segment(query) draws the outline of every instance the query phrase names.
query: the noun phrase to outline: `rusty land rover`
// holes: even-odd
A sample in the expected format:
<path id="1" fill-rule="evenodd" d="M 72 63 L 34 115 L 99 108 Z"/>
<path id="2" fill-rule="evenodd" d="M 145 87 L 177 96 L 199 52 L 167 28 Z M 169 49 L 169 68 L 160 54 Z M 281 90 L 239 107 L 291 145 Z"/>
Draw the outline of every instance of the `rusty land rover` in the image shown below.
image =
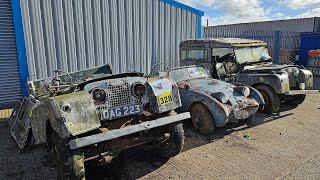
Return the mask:
<path id="1" fill-rule="evenodd" d="M 34 145 L 47 143 L 51 149 L 51 153 L 59 172 L 59 177 L 63 179 L 85 179 L 85 165 L 102 165 L 108 163 L 122 151 L 135 146 L 142 145 L 156 151 L 161 156 L 169 158 L 178 154 L 182 149 L 184 142 L 184 130 L 180 121 L 190 118 L 190 113 L 176 114 L 173 110 L 181 106 L 181 102 L 178 88 L 174 81 L 167 78 L 147 80 L 139 73 L 128 73 L 112 75 L 112 71 L 109 65 L 72 73 L 61 73 L 57 71 L 54 77 L 46 79 L 28 82 L 29 96 L 23 98 L 16 106 L 9 122 L 11 129 L 11 133 L 21 150 L 28 144 Z"/>
<path id="2" fill-rule="evenodd" d="M 274 113 L 279 112 L 280 104 L 281 101 L 290 101 L 296 105 L 297 105 L 303 102 L 306 94 L 311 93 L 320 93 L 316 90 L 310 90 L 313 86 L 313 76 L 311 72 L 303 67 L 294 64 L 282 65 L 273 64 L 272 59 L 269 55 L 267 49 L 267 45 L 265 42 L 258 40 L 231 38 L 221 38 L 217 39 L 193 40 L 184 41 L 180 45 L 180 60 L 188 63 L 189 64 L 201 64 L 207 69 L 214 78 L 223 80 L 229 82 L 235 82 L 252 86 L 261 93 L 265 101 L 265 105 L 263 111 L 269 113 Z"/>

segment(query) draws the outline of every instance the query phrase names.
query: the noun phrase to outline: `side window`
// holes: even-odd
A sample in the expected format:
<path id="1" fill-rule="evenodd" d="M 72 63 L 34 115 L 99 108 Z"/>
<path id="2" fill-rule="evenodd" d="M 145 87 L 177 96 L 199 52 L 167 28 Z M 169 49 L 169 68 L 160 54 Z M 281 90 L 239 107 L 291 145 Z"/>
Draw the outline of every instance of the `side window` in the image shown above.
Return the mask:
<path id="1" fill-rule="evenodd" d="M 208 56 L 207 50 L 181 50 L 180 55 L 181 60 L 206 60 Z"/>
<path id="2" fill-rule="evenodd" d="M 212 60 L 215 60 L 217 62 L 221 62 L 225 60 L 227 59 L 225 58 L 229 58 L 227 56 L 234 53 L 233 49 L 231 48 L 213 48 L 212 51 Z"/>

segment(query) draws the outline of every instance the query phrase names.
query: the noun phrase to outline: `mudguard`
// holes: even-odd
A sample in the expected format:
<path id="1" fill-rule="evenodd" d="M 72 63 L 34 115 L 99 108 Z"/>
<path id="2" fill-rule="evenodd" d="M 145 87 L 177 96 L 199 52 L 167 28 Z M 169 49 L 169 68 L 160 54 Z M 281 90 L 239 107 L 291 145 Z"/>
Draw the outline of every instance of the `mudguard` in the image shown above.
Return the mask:
<path id="1" fill-rule="evenodd" d="M 36 100 L 30 97 L 24 97 L 18 102 L 13 110 L 13 111 L 9 120 L 9 122 L 10 130 L 11 134 L 18 145 L 20 149 L 23 149 L 28 138 L 29 133 L 31 128 L 30 125 L 31 120 L 30 116 L 33 109 L 39 102 Z"/>
<path id="2" fill-rule="evenodd" d="M 98 128 L 102 125 L 101 124 L 96 113 L 96 108 L 90 94 L 84 91 L 79 91 L 81 92 L 77 92 L 69 94 L 58 96 L 54 98 L 49 102 L 52 109 L 54 113 L 55 119 L 57 120 L 61 119 L 67 129 L 71 135 L 75 136 Z M 54 126 L 56 125 L 51 121 L 53 128 L 58 130 L 59 128 Z"/>
<path id="3" fill-rule="evenodd" d="M 194 90 L 193 91 L 187 90 L 180 88 L 181 97 L 183 104 L 179 111 L 182 112 L 190 111 L 190 108 L 196 103 L 201 103 L 203 104 L 210 110 L 214 120 L 215 124 L 217 127 L 221 127 L 225 125 L 228 122 L 229 116 L 232 110 L 226 106 L 225 106 L 215 99 L 210 96 Z"/>
<path id="4" fill-rule="evenodd" d="M 99 128 L 101 125 L 96 113 L 96 109 L 90 95 L 86 92 L 82 91 L 47 99 L 41 102 L 31 97 L 24 97 L 20 103 L 18 103 L 12 114 L 10 122 L 11 126 L 11 133 L 18 145 L 20 149 L 23 149 L 27 140 L 30 131 L 31 129 L 34 139 L 34 144 L 41 144 L 47 142 L 47 134 L 48 126 L 58 133 L 61 138 L 67 138 L 71 136 L 75 136 Z"/>

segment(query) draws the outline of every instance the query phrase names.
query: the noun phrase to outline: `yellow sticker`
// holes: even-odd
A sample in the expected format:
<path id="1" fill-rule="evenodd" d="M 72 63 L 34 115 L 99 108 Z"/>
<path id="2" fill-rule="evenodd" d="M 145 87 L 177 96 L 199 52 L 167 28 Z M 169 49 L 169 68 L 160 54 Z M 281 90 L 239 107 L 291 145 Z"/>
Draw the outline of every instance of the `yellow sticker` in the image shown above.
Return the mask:
<path id="1" fill-rule="evenodd" d="M 167 92 L 163 94 L 159 96 L 158 95 L 158 99 L 160 106 L 161 106 L 165 105 L 170 104 L 173 102 L 172 94 L 171 92 Z"/>

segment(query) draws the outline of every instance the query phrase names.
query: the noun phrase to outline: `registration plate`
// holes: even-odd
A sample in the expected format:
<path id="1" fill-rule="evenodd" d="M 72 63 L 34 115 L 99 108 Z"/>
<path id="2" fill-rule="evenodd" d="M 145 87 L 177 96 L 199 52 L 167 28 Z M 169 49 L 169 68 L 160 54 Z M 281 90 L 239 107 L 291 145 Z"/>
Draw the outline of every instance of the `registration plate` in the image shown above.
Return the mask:
<path id="1" fill-rule="evenodd" d="M 142 109 L 140 105 L 131 105 L 133 106 L 128 106 L 112 109 L 108 109 L 103 111 L 103 119 L 107 119 L 109 120 L 121 117 L 125 117 L 131 115 L 137 114 L 141 112 Z"/>
<path id="2" fill-rule="evenodd" d="M 158 95 L 158 99 L 160 106 L 165 106 L 163 105 L 171 104 L 173 101 L 172 94 L 171 92 L 167 92 L 163 94 L 159 96 Z"/>

